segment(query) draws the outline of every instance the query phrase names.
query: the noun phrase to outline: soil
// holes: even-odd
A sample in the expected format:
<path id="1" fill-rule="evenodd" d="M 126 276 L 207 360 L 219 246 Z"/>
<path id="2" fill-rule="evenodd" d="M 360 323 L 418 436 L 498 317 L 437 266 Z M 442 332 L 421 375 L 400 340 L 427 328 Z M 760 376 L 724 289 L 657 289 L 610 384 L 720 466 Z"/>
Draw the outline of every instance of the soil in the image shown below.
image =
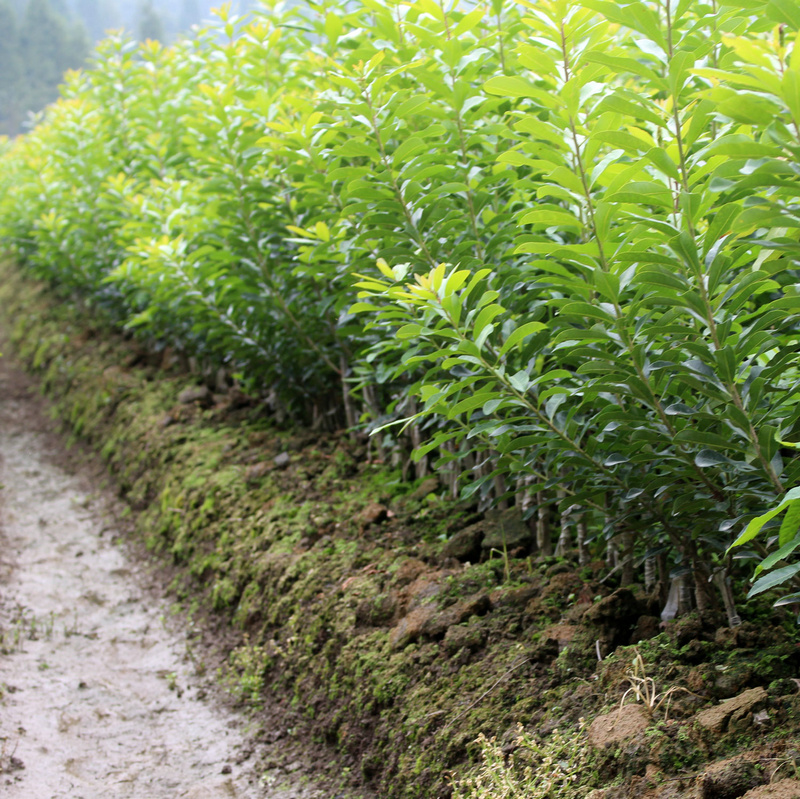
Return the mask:
<path id="1" fill-rule="evenodd" d="M 53 433 L 40 400 L 29 391 L 29 380 L 5 358 L 0 363 L 0 712 L 0 793 L 9 799 L 99 799 L 112 796 L 154 799 L 254 799 L 268 795 L 277 799 L 296 799 L 326 795 L 303 784 L 301 769 L 295 771 L 296 788 L 276 789 L 260 782 L 253 755 L 253 720 L 205 699 L 210 688 L 197 672 L 204 654 L 191 651 L 192 630 L 177 629 L 166 604 L 152 595 L 153 576 L 144 563 L 125 552 L 117 535 L 119 504 L 97 483 L 103 477 L 90 462 L 66 453 L 63 441 Z"/>
<path id="2" fill-rule="evenodd" d="M 6 464 L 3 622 L 6 639 L 0 677 L 9 687 L 0 706 L 5 778 L 20 797 L 79 796 L 78 790 L 55 783 L 33 789 L 34 779 L 86 779 L 104 786 L 88 796 L 191 796 L 195 785 L 257 796 L 261 783 L 274 799 L 296 796 L 450 799 L 454 783 L 483 769 L 479 736 L 496 740 L 504 756 L 514 752 L 520 723 L 545 751 L 558 740 L 575 741 L 585 767 L 565 799 L 737 799 L 751 791 L 790 790 L 800 764 L 800 639 L 795 617 L 766 594 L 744 603 L 750 572 L 744 567 L 735 578 L 742 626 L 727 628 L 722 606 L 662 624 L 663 595 L 620 583 L 620 574 L 599 561 L 580 567 L 574 552 L 561 559 L 539 555 L 532 531 L 515 508 L 491 513 L 473 501 L 450 500 L 434 474 L 409 483 L 400 471 L 376 462 L 368 442 L 348 433 L 290 428 L 272 407 L 218 387 L 213 376 L 174 367 L 176 360 L 121 336 L 0 262 L 0 328 L 9 331 L 3 352 L 14 355 L 47 395 L 67 435 L 102 455 L 110 487 L 129 516 L 123 536 L 130 554 L 122 566 L 106 499 L 86 485 L 29 413 L 34 401 L 8 384 L 18 433 L 2 432 Z M 184 781 L 164 793 L 103 784 L 124 774 L 158 783 L 167 771 Z M 169 582 L 169 606 L 150 602 L 150 584 Z M 58 591 L 39 579 L 45 568 L 56 568 Z M 227 704 L 193 699 L 225 688 Z M 187 625 L 180 635 L 170 631 L 175 609 Z M 532 764 L 535 773 L 555 761 L 544 757 Z M 148 687 L 129 689 L 127 680 L 146 679 Z"/>
<path id="3" fill-rule="evenodd" d="M 784 779 L 766 786 L 761 786 L 753 789 L 744 794 L 743 799 L 800 799 L 800 781 L 792 779 Z"/>

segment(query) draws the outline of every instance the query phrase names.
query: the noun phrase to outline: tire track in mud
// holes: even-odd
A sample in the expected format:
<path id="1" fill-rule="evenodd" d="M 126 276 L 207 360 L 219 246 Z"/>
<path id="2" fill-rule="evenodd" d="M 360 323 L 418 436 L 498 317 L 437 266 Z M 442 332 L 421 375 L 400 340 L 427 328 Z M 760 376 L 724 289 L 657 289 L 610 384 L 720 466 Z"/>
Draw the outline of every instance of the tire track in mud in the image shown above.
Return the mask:
<path id="1" fill-rule="evenodd" d="M 48 434 L 13 368 L 0 360 L 0 706 L 0 794 L 8 799 L 257 799 L 302 799 L 323 794 L 301 784 L 275 790 L 258 780 L 247 740 L 247 719 L 203 701 L 200 690 L 192 686 L 192 662 L 186 663 L 186 641 L 163 625 L 165 610 L 143 589 L 142 567 L 129 560 L 113 539 L 113 524 L 104 515 L 104 500 L 79 476 L 60 466 L 59 440 Z"/>

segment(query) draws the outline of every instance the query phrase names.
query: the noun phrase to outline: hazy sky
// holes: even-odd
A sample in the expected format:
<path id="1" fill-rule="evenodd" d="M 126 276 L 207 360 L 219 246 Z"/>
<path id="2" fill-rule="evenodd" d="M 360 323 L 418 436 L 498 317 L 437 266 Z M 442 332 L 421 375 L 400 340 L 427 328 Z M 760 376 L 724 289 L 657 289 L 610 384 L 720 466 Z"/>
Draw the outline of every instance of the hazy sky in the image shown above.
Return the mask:
<path id="1" fill-rule="evenodd" d="M 123 26 L 132 31 L 136 30 L 140 16 L 140 10 L 147 0 L 60 0 L 63 9 L 64 5 L 77 16 L 82 18 L 94 37 L 100 36 L 103 28 Z M 194 23 L 212 20 L 211 9 L 220 6 L 224 0 L 152 0 L 152 5 L 158 12 L 161 17 L 168 35 L 174 35 L 182 26 L 182 21 L 191 17 Z M 240 13 L 259 4 L 258 0 L 232 0 L 231 4 L 235 12 Z"/>

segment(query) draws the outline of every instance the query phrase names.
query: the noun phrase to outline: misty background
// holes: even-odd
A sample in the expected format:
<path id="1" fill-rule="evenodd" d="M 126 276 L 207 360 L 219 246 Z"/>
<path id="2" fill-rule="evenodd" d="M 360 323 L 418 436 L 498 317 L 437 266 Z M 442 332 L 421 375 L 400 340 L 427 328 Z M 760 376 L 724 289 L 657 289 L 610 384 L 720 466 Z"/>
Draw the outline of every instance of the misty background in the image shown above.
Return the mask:
<path id="1" fill-rule="evenodd" d="M 96 43 L 111 29 L 123 29 L 140 41 L 155 39 L 165 43 L 190 32 L 193 26 L 212 20 L 211 9 L 222 4 L 222 0 L 50 0 L 0 0 L 0 135 L 16 136 L 31 126 L 35 114 L 58 97 L 58 89 L 65 71 L 82 67 Z M 231 5 L 235 12 L 243 13 L 259 5 L 258 0 L 234 0 Z"/>

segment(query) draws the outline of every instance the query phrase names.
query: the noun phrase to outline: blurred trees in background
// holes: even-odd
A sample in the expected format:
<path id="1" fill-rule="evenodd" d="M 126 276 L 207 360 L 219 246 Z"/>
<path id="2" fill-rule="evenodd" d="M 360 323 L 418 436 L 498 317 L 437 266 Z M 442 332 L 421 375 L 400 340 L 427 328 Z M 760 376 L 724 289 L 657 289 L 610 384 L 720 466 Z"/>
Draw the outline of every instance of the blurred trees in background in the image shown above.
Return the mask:
<path id="1" fill-rule="evenodd" d="M 57 0 L 29 0 L 25 3 L 0 0 L 0 30 L 4 31 L 0 45 L 0 134 L 13 135 L 19 133 L 25 121 L 31 114 L 39 111 L 57 98 L 59 86 L 66 70 L 80 67 L 84 63 L 90 48 L 89 36 L 83 22 L 59 12 Z"/>
<path id="2" fill-rule="evenodd" d="M 160 15 L 153 5 L 152 0 L 147 0 L 141 6 L 136 32 L 137 38 L 141 43 L 148 40 L 161 41 L 166 41 L 164 24 Z"/>
<path id="3" fill-rule="evenodd" d="M 92 47 L 112 29 L 128 29 L 140 42 L 149 39 L 169 42 L 210 16 L 212 0 L 183 0 L 179 3 L 169 3 L 164 0 L 0 0 L 0 135 L 15 136 L 25 129 L 26 120 L 56 99 L 65 71 L 83 66 Z M 241 0 L 235 5 L 244 10 L 254 4 Z"/>

